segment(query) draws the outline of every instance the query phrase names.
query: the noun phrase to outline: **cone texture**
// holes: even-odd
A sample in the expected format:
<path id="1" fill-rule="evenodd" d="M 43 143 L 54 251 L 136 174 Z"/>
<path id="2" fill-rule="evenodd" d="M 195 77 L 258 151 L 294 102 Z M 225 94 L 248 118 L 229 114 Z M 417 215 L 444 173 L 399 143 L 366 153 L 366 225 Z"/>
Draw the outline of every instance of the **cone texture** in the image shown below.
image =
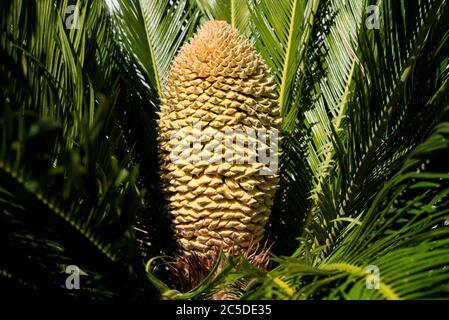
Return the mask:
<path id="1" fill-rule="evenodd" d="M 250 247 L 262 239 L 278 182 L 277 174 L 262 175 L 260 169 L 265 166 L 259 161 L 252 161 L 259 150 L 269 150 L 269 137 L 264 145 L 258 142 L 257 148 L 249 147 L 251 143 L 257 143 L 257 139 L 247 132 L 260 129 L 277 130 L 281 121 L 274 81 L 264 61 L 247 40 L 242 37 L 236 29 L 222 21 L 209 21 L 204 24 L 190 42 L 184 45 L 173 62 L 163 99 L 158 121 L 161 174 L 177 237 L 185 253 L 194 252 L 200 255 L 205 255 L 219 248 L 234 252 Z M 192 151 L 182 163 L 175 161 L 172 155 L 174 151 L 184 150 L 180 139 L 173 137 L 183 129 L 182 138 L 191 142 Z M 243 141 L 243 145 L 238 145 L 235 141 Z M 217 149 L 221 158 L 217 159 Z"/>

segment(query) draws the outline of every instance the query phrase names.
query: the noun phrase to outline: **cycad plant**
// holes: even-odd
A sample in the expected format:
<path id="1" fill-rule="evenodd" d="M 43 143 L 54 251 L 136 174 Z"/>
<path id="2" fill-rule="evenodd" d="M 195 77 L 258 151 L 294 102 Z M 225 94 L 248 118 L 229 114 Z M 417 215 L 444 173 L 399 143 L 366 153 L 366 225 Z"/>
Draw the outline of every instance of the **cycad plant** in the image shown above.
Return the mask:
<path id="1" fill-rule="evenodd" d="M 416 299 L 449 297 L 449 123 L 448 111 L 449 47 L 449 3 L 445 0 L 127 0 L 105 1 L 5 0 L 0 3 L 0 217 L 0 288 L 17 294 L 66 296 L 75 298 L 178 299 L 236 298 L 249 299 Z M 188 181 L 167 178 L 168 161 L 163 156 L 163 133 L 171 118 L 163 115 L 169 103 L 192 108 L 187 94 L 170 95 L 170 91 L 181 87 L 194 93 L 204 85 L 206 75 L 196 82 L 183 77 L 170 84 L 170 70 L 178 52 L 207 20 L 227 21 L 218 23 L 237 33 L 266 65 L 266 78 L 272 78 L 272 109 L 279 107 L 281 146 L 278 175 L 273 178 L 277 185 L 263 239 L 254 236 L 232 256 L 219 251 L 227 246 L 215 245 L 217 255 L 208 260 L 197 253 L 188 256 L 189 246 L 177 248 L 183 233 L 173 231 L 173 200 L 191 180 L 201 179 L 202 171 Z M 241 89 L 248 99 L 257 99 L 256 82 L 230 80 L 230 84 L 219 88 L 223 95 Z M 236 105 L 234 114 L 228 110 L 232 103 L 216 99 L 219 116 L 233 124 L 239 111 L 258 120 L 261 116 Z M 225 212 L 241 209 L 216 207 L 214 215 L 192 219 L 209 219 L 207 225 L 219 225 Z M 179 200 L 178 213 L 188 209 L 190 202 Z M 225 186 L 230 168 L 220 171 Z M 259 263 L 269 252 L 271 264 Z M 200 213 L 207 202 L 196 202 Z M 233 247 L 234 237 L 222 241 Z M 214 232 L 201 237 L 207 243 Z M 189 190 L 194 193 L 199 186 L 193 183 Z M 214 121 L 205 112 L 203 121 Z M 253 253 L 250 247 L 266 247 Z M 82 269 L 79 283 L 73 280 Z M 203 179 L 206 189 L 211 180 Z M 261 194 L 258 199 L 272 199 Z M 181 114 L 190 119 L 187 110 Z"/>

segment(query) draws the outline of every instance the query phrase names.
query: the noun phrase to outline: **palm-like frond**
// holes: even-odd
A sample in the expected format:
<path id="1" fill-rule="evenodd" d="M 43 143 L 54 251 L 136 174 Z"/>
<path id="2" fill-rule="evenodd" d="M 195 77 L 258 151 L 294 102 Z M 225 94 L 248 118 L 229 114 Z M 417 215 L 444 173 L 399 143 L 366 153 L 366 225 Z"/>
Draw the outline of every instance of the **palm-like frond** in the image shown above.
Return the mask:
<path id="1" fill-rule="evenodd" d="M 360 64 L 355 52 L 358 40 L 357 35 L 362 22 L 363 2 L 359 1 L 334 1 L 323 5 L 322 11 L 327 12 L 329 21 L 327 32 L 322 35 L 321 44 L 315 48 L 313 46 L 315 56 L 310 59 L 311 68 L 318 74 L 318 78 L 311 86 L 312 91 L 311 106 L 306 105 L 304 109 L 305 125 L 310 127 L 310 139 L 308 143 L 307 160 L 314 178 L 314 186 L 310 198 L 315 202 L 322 185 L 325 181 L 334 162 L 333 156 L 335 155 L 332 139 L 333 131 L 340 132 L 344 124 L 354 71 Z M 309 208 L 307 219 L 313 217 L 314 203 Z"/>
<path id="2" fill-rule="evenodd" d="M 300 91 L 302 78 L 299 72 L 304 69 L 305 56 L 310 37 L 312 27 L 317 8 L 319 2 L 315 0 L 308 1 L 288 0 L 279 2 L 259 0 L 249 1 L 253 22 L 253 32 L 256 36 L 256 47 L 270 67 L 275 76 L 278 85 L 279 101 L 282 116 L 286 119 L 284 127 L 288 127 L 291 123 L 295 121 L 298 109 L 293 103 L 297 97 L 302 93 Z"/>
<path id="3" fill-rule="evenodd" d="M 304 234 L 304 226 L 308 225 L 316 209 L 317 194 L 325 181 L 333 162 L 332 127 L 339 132 L 346 112 L 346 106 L 349 90 L 357 59 L 353 48 L 357 47 L 357 36 L 363 11 L 361 1 L 338 1 L 320 2 L 313 20 L 312 36 L 305 49 L 305 55 L 298 72 L 302 80 L 295 86 L 299 93 L 292 105 L 292 116 L 284 132 L 284 136 L 280 190 L 272 216 L 273 224 L 277 232 L 277 242 L 290 253 L 295 250 L 295 245 L 288 245 L 295 239 Z"/>
<path id="4" fill-rule="evenodd" d="M 279 265 L 257 291 L 248 293 L 248 297 L 254 298 L 347 299 L 407 299 L 440 298 L 446 295 L 449 276 L 445 270 L 449 257 L 447 250 L 449 229 L 443 226 L 449 215 L 447 200 L 449 192 L 449 177 L 445 171 L 448 165 L 440 161 L 443 157 L 447 158 L 449 147 L 449 123 L 443 122 L 437 126 L 429 138 L 412 151 L 397 174 L 388 181 L 377 195 L 365 217 L 352 220 L 345 229 L 344 238 L 335 250 L 324 260 L 314 266 L 309 256 L 300 254 L 306 248 L 302 247 L 291 257 L 278 260 Z M 373 269 L 377 274 L 377 278 L 373 276 Z"/>
<path id="5" fill-rule="evenodd" d="M 0 53 L 5 58 L 0 65 L 0 76 L 9 81 L 7 85 L 3 81 L 0 92 L 0 132 L 1 136 L 0 159 L 0 218 L 1 240 L 5 253 L 0 263 L 1 281 L 9 289 L 25 288 L 56 295 L 105 298 L 118 295 L 130 295 L 140 299 L 149 293 L 149 281 L 138 282 L 139 277 L 145 279 L 143 266 L 134 237 L 133 227 L 137 210 L 141 205 L 141 192 L 136 185 L 138 170 L 128 155 L 124 156 L 116 151 L 125 145 L 122 132 L 116 124 L 121 112 L 119 104 L 125 104 L 127 87 L 121 88 L 119 72 L 121 53 L 115 41 L 107 12 L 102 2 L 79 1 L 77 5 L 80 13 L 78 28 L 65 29 L 67 1 L 62 1 L 57 5 L 51 0 L 7 3 L 2 14 Z M 66 265 L 76 265 L 88 275 L 82 278 L 82 289 L 78 291 L 65 290 Z"/>
<path id="6" fill-rule="evenodd" d="M 157 0 L 153 1 L 139 0 L 128 0 L 116 2 L 114 18 L 115 16 L 119 27 L 120 40 L 135 59 L 148 78 L 151 86 L 160 97 L 164 89 L 164 84 L 167 78 L 170 64 L 174 56 L 181 45 L 192 33 L 196 25 L 198 17 L 198 10 L 186 0 L 173 1 L 167 0 Z"/>
<path id="7" fill-rule="evenodd" d="M 247 1 L 231 0 L 194 0 L 197 4 L 206 18 L 210 20 L 222 20 L 226 21 L 241 32 L 243 35 L 250 36 L 250 14 Z"/>
<path id="8" fill-rule="evenodd" d="M 354 94 L 348 103 L 347 123 L 343 132 L 334 132 L 333 143 L 337 150 L 335 158 L 336 168 L 319 196 L 318 206 L 320 211 L 314 218 L 313 226 L 306 225 L 314 239 L 319 239 L 319 244 L 328 246 L 324 253 L 328 252 L 339 236 L 343 224 L 338 218 L 345 217 L 355 217 L 364 211 L 364 206 L 372 200 L 382 183 L 395 172 L 406 154 L 420 141 L 434 121 L 436 115 L 441 109 L 441 100 L 432 106 L 428 105 L 428 100 L 433 97 L 444 79 L 438 77 L 441 62 L 433 59 L 435 47 L 425 47 L 425 41 L 433 25 L 439 34 L 437 15 L 442 1 L 417 5 L 405 13 L 399 3 L 392 4 L 387 1 L 383 5 L 383 30 L 376 32 L 365 28 L 361 29 L 359 45 L 364 68 L 357 71 L 354 80 Z M 426 71 L 426 79 L 413 77 L 413 71 L 423 70 L 425 65 L 435 67 Z M 408 24 L 415 24 L 419 26 L 416 31 L 406 34 L 405 29 Z M 436 46 L 446 46 L 444 41 Z M 390 30 L 396 30 L 392 36 Z M 379 74 L 379 65 L 383 71 Z M 420 85 L 421 81 L 427 85 Z"/>
<path id="9" fill-rule="evenodd" d="M 449 124 L 445 122 L 436 127 L 434 132 L 426 141 L 415 148 L 407 158 L 399 172 L 384 185 L 374 200 L 360 226 L 351 230 L 342 242 L 338 249 L 334 251 L 324 264 L 332 264 L 334 260 L 339 263 L 362 266 L 364 276 L 368 275 L 365 271 L 368 265 L 375 265 L 379 268 L 384 285 L 390 287 L 390 292 L 394 292 L 397 298 L 409 299 L 439 297 L 446 291 L 449 277 L 444 267 L 449 261 L 447 250 L 449 228 L 443 226 L 449 215 L 447 200 L 449 192 L 449 175 L 444 172 L 446 166 L 440 162 L 440 158 L 447 158 L 449 147 Z M 353 287 L 349 286 L 341 291 L 346 292 L 353 298 L 370 298 L 379 295 L 384 298 L 390 298 L 387 291 L 374 292 L 359 284 Z M 363 244 L 370 243 L 370 247 Z"/>

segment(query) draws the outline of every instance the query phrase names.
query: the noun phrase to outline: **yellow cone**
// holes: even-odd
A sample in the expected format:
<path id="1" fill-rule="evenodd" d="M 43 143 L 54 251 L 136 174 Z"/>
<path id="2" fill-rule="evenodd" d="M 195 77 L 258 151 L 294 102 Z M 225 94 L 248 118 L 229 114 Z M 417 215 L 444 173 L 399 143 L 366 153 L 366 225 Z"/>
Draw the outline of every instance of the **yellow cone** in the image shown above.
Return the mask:
<path id="1" fill-rule="evenodd" d="M 184 253 L 207 254 L 219 248 L 235 252 L 255 244 L 262 238 L 271 208 L 278 180 L 275 172 L 268 174 L 261 169 L 271 166 L 257 157 L 262 149 L 266 155 L 278 156 L 278 151 L 272 147 L 277 144 L 277 138 L 268 134 L 276 131 L 281 123 L 274 80 L 264 61 L 249 42 L 240 35 L 238 31 L 224 21 L 209 21 L 204 24 L 190 42 L 183 46 L 172 65 L 160 112 L 159 127 L 159 141 L 162 178 L 177 236 Z M 264 128 L 268 133 L 267 141 L 260 140 L 257 134 L 263 132 Z"/>

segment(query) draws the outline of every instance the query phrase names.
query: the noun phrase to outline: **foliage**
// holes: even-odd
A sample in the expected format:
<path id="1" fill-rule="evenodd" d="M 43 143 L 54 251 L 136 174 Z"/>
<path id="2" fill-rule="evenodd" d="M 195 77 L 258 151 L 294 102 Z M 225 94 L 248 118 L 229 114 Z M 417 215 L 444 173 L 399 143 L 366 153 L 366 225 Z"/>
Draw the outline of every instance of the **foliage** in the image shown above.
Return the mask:
<path id="1" fill-rule="evenodd" d="M 133 229 L 138 209 L 142 206 L 142 191 L 137 185 L 139 167 L 132 159 L 123 132 L 118 122 L 129 100 L 127 94 L 135 94 L 133 87 L 126 85 L 120 75 L 123 55 L 116 44 L 106 9 L 101 4 L 86 1 L 77 3 L 80 9 L 79 29 L 65 29 L 67 0 L 54 7 L 54 1 L 15 1 L 3 4 L 1 34 L 2 76 L 0 127 L 1 136 L 0 161 L 1 243 L 5 251 L 0 263 L 2 288 L 36 290 L 56 295 L 61 293 L 85 297 L 104 298 L 114 296 L 142 298 L 153 294 L 154 290 L 143 280 L 146 276 Z M 76 265 L 88 275 L 82 277 L 82 290 L 65 290 L 66 267 L 70 265 Z"/>

